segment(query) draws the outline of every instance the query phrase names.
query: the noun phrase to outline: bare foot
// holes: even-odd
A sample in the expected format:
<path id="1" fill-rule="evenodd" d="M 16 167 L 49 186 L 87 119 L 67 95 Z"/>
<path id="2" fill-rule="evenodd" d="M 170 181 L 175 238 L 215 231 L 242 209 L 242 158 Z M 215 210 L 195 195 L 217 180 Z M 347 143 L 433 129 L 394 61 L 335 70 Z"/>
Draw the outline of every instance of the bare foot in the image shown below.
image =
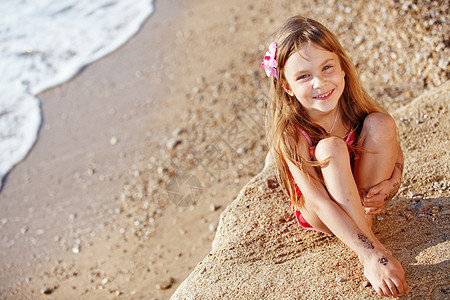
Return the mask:
<path id="1" fill-rule="evenodd" d="M 396 297 L 407 293 L 409 289 L 405 279 L 405 273 L 399 261 L 393 257 L 391 253 L 388 251 L 375 250 L 370 256 L 364 259 L 360 258 L 361 261 L 364 267 L 364 273 L 366 277 L 370 282 L 377 293 L 381 296 L 391 296 Z"/>

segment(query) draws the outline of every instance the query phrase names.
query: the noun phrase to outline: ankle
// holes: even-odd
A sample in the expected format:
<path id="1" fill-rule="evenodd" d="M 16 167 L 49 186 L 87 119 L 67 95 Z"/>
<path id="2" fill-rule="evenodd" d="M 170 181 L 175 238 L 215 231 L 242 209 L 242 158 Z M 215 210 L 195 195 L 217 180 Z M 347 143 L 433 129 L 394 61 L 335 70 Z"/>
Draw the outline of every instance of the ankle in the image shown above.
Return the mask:
<path id="1" fill-rule="evenodd" d="M 366 255 L 358 255 L 358 258 L 362 265 L 363 264 L 364 266 L 365 263 L 370 261 L 374 259 L 377 260 L 378 260 L 387 255 L 388 256 L 392 256 L 392 252 L 387 249 L 383 246 L 384 247 L 380 248 L 377 247 L 371 251 L 371 252 Z"/>

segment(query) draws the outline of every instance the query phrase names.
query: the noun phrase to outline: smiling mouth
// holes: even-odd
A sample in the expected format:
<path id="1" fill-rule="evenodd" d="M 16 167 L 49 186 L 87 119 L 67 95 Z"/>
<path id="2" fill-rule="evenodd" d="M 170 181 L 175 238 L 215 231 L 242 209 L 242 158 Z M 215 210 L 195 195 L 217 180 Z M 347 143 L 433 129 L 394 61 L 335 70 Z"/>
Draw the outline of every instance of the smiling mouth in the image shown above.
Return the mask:
<path id="1" fill-rule="evenodd" d="M 316 99 L 322 99 L 326 98 L 332 94 L 334 90 L 333 88 L 331 91 L 330 89 L 330 91 L 314 97 L 312 98 Z"/>

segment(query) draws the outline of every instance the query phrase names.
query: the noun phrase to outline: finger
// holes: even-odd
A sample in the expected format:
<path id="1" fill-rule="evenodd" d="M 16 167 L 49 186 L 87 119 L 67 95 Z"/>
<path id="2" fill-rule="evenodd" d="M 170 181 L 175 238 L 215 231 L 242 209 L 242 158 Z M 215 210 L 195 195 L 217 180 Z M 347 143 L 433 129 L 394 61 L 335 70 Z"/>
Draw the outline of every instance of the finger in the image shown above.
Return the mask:
<path id="1" fill-rule="evenodd" d="M 384 202 L 384 201 L 388 195 L 389 194 L 383 193 L 378 193 L 374 195 L 369 199 L 369 198 L 366 200 L 377 202 Z"/>
<path id="2" fill-rule="evenodd" d="M 365 206 L 365 209 L 367 209 L 367 212 L 370 213 L 380 213 L 383 209 L 383 207 L 369 206 Z"/>
<path id="3" fill-rule="evenodd" d="M 378 207 L 382 204 L 381 201 L 378 200 L 374 198 L 370 199 L 364 199 L 364 202 L 365 206 L 369 207 L 373 206 L 377 206 Z"/>
<path id="4" fill-rule="evenodd" d="M 360 192 L 361 202 L 364 206 L 366 195 L 366 191 L 364 189 L 360 189 Z"/>
<path id="5" fill-rule="evenodd" d="M 365 211 L 368 213 L 372 213 L 379 210 L 379 208 L 373 207 L 365 207 Z"/>
<path id="6" fill-rule="evenodd" d="M 381 191 L 378 193 L 374 194 L 369 198 L 366 197 L 367 200 L 372 201 L 383 201 L 386 197 L 388 195 L 385 191 Z"/>
<path id="7" fill-rule="evenodd" d="M 370 188 L 368 192 L 367 193 L 366 197 L 369 198 L 370 198 L 377 194 L 382 190 L 381 187 L 377 186 L 373 186 L 375 187 Z"/>
<path id="8" fill-rule="evenodd" d="M 371 198 L 370 199 L 366 198 L 364 200 L 365 203 L 376 204 L 380 204 L 384 203 L 383 199 L 385 198 L 382 195 L 378 194 L 376 195 Z"/>
<path id="9" fill-rule="evenodd" d="M 380 214 L 382 210 L 380 209 L 375 209 L 369 208 L 364 212 L 368 215 L 375 215 Z"/>
<path id="10" fill-rule="evenodd" d="M 379 209 L 383 209 L 386 205 L 387 203 L 383 201 L 375 201 L 373 202 L 368 202 L 364 203 L 367 204 L 364 206 L 370 208 L 368 207 Z"/>
<path id="11" fill-rule="evenodd" d="M 378 194 L 379 191 L 375 191 L 372 189 L 366 194 L 366 198 L 367 198 L 369 199 Z"/>

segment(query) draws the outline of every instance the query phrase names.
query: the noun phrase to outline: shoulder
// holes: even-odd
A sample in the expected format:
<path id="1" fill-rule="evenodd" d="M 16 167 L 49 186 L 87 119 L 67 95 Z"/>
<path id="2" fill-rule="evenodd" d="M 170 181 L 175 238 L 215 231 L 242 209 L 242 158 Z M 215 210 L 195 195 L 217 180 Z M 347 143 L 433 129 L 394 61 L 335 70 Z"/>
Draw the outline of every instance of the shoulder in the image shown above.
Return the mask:
<path id="1" fill-rule="evenodd" d="M 306 160 L 310 160 L 311 159 L 310 152 L 311 142 L 307 134 L 299 130 L 289 138 L 292 149 L 295 149 L 296 154 Z"/>

